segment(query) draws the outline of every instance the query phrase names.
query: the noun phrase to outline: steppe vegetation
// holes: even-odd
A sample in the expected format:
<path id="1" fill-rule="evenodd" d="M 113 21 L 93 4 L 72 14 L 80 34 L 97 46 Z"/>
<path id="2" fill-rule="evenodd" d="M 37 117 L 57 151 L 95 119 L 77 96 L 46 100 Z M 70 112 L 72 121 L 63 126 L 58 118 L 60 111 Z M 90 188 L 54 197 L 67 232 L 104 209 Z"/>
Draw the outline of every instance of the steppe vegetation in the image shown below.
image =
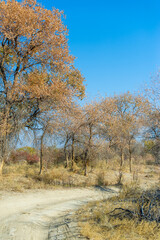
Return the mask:
<path id="1" fill-rule="evenodd" d="M 112 240 L 123 240 L 130 239 L 137 240 L 141 239 L 142 240 L 160 240 L 160 190 L 154 190 L 142 191 L 142 189 L 137 188 L 137 185 L 130 187 L 128 186 L 123 189 L 118 197 L 114 197 L 108 200 L 90 204 L 86 207 L 82 209 L 78 212 L 79 216 L 79 224 L 81 227 L 81 231 L 82 235 L 88 239 L 101 240 L 107 239 Z"/>
<path id="2" fill-rule="evenodd" d="M 87 176 L 89 168 L 91 172 L 100 162 L 111 163 L 116 166 L 119 173 L 119 183 L 121 183 L 121 179 L 124 166 L 128 165 L 130 173 L 135 171 L 132 166 L 143 161 L 144 165 L 150 163 L 159 164 L 159 97 L 160 81 L 158 75 L 153 82 L 140 94 L 133 94 L 129 92 L 119 95 L 115 95 L 111 97 L 107 97 L 82 105 L 78 102 L 85 97 L 85 92 L 84 79 L 79 70 L 74 67 L 74 57 L 70 55 L 67 40 L 67 31 L 66 27 L 63 23 L 63 14 L 58 10 L 54 9 L 51 11 L 45 9 L 39 5 L 33 0 L 26 0 L 21 2 L 13 1 L 1 1 L 0 10 L 0 18 L 1 22 L 0 29 L 1 44 L 0 49 L 0 74 L 1 78 L 0 93 L 0 115 L 1 175 L 3 175 L 3 167 L 5 163 L 5 170 L 16 163 L 27 162 L 32 170 L 35 163 L 40 162 L 39 174 L 54 166 L 62 165 L 71 171 L 76 171 Z M 25 148 L 15 150 L 18 141 L 22 141 L 25 134 L 31 134 L 33 142 L 34 148 Z M 55 147 L 52 142 L 56 143 Z"/>
<path id="3" fill-rule="evenodd" d="M 0 1 L 0 150 L 0 190 L 22 191 L 26 189 L 62 187 L 76 187 L 117 185 L 124 188 L 120 196 L 90 206 L 82 216 L 85 221 L 82 228 L 83 234 L 90 239 L 98 240 L 111 239 L 152 239 L 158 240 L 160 235 L 159 216 L 157 212 L 159 208 L 159 189 L 153 192 L 146 190 L 152 187 L 159 186 L 160 178 L 160 81 L 159 75 L 146 87 L 139 93 L 132 93 L 128 92 L 121 94 L 103 98 L 82 105 L 81 100 L 85 98 L 85 80 L 81 73 L 74 65 L 74 57 L 70 54 L 68 44 L 68 31 L 63 22 L 63 13 L 56 9 L 50 11 L 42 7 L 35 0 L 25 0 L 20 2 L 13 1 Z M 18 143 L 27 141 L 24 139 L 32 139 L 32 147 L 27 147 L 18 148 Z M 136 190 L 125 190 L 128 184 L 136 184 Z M 138 185 L 142 190 L 138 192 Z"/>

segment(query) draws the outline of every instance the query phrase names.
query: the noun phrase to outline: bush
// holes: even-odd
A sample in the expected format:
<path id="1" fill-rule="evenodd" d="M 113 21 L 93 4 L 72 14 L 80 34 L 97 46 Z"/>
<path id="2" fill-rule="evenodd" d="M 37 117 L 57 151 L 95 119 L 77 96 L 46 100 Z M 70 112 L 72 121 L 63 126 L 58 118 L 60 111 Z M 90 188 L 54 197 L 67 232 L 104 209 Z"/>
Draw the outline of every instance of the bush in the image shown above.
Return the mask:
<path id="1" fill-rule="evenodd" d="M 28 153 L 27 154 L 26 159 L 27 163 L 31 165 L 39 162 L 39 158 L 38 155 L 34 154 L 33 155 Z"/>
<path id="2" fill-rule="evenodd" d="M 108 184 L 108 183 L 105 179 L 105 173 L 102 171 L 101 171 L 97 174 L 96 179 L 96 185 L 101 186 L 107 186 Z"/>
<path id="3" fill-rule="evenodd" d="M 37 154 L 37 150 L 35 148 L 26 146 L 25 147 L 19 148 L 16 150 L 19 152 L 26 152 L 33 155 L 36 154 Z"/>
<path id="4" fill-rule="evenodd" d="M 25 161 L 29 164 L 31 164 L 31 165 L 36 163 L 39 162 L 39 158 L 37 154 L 35 152 L 34 154 L 29 152 L 20 150 L 20 151 L 19 150 L 11 152 L 9 160 L 8 159 L 7 163 L 16 163 L 20 162 Z"/>
<path id="5" fill-rule="evenodd" d="M 93 203 L 81 210 L 81 216 L 79 217 L 81 228 L 81 232 L 83 236 L 87 237 L 87 239 L 102 240 L 106 239 L 113 240 L 124 240 L 129 239 L 136 240 L 140 239 L 145 240 L 158 240 L 160 235 L 160 189 L 155 190 L 151 191 L 139 192 L 141 191 L 136 192 L 135 188 L 131 189 L 128 188 L 124 190 L 123 196 L 117 196 L 107 200 L 106 202 L 104 201 Z"/>

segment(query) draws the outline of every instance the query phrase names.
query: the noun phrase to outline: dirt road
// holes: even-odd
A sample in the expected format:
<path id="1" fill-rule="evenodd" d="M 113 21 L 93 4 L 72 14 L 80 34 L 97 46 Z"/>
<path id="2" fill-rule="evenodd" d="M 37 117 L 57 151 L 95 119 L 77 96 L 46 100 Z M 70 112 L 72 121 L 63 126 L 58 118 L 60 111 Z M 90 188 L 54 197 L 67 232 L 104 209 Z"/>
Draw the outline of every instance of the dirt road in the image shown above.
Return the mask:
<path id="1" fill-rule="evenodd" d="M 97 188 L 93 189 L 72 189 L 50 190 L 40 190 L 32 191 L 24 193 L 0 193 L 0 240 L 42 240 L 51 239 L 49 240 L 58 239 L 65 239 L 62 233 L 61 234 L 57 233 L 58 229 L 62 232 L 65 230 L 62 230 L 70 227 L 66 222 L 66 216 L 86 203 L 90 201 L 102 199 L 110 197 L 114 194 L 116 194 L 116 189 L 112 188 L 103 189 Z M 68 234 L 71 234 L 68 229 Z M 66 223 L 64 228 L 64 221 Z M 72 239 L 78 239 L 77 237 Z"/>

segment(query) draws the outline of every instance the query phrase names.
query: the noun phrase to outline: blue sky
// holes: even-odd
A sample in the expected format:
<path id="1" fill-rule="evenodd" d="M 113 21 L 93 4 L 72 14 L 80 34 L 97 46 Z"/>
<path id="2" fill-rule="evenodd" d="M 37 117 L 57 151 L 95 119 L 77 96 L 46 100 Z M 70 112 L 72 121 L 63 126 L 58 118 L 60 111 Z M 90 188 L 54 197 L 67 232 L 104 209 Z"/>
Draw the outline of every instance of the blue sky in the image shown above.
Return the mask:
<path id="1" fill-rule="evenodd" d="M 71 53 L 77 57 L 75 64 L 83 74 L 86 79 L 87 89 L 87 93 L 91 99 L 98 94 L 103 95 L 111 95 L 115 93 L 121 93 L 127 91 L 133 91 L 143 86 L 144 82 L 148 82 L 153 75 L 160 69 L 160 0 L 133 0 L 101 0 L 97 1 L 93 0 L 46 0 L 48 1 L 40 0 L 38 2 L 48 9 L 54 7 L 64 11 L 66 18 L 65 23 L 68 27 L 69 31 L 69 44 Z"/>

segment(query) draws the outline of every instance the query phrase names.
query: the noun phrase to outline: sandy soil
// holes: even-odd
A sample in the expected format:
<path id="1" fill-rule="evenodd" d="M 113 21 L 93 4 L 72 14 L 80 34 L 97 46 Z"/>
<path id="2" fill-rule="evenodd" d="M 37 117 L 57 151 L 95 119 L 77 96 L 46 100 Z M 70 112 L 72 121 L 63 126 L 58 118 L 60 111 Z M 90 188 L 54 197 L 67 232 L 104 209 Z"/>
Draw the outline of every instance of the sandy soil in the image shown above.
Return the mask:
<path id="1" fill-rule="evenodd" d="M 55 220 L 66 215 L 68 213 L 72 212 L 80 207 L 90 201 L 104 199 L 110 197 L 114 194 L 116 194 L 118 190 L 114 188 L 101 189 L 97 188 L 93 189 L 72 189 L 50 190 L 40 190 L 32 191 L 24 193 L 12 193 L 0 192 L 0 240 L 37 240 L 56 239 L 60 239 L 53 235 L 51 239 L 49 236 L 49 232 L 53 224 L 55 224 Z"/>

